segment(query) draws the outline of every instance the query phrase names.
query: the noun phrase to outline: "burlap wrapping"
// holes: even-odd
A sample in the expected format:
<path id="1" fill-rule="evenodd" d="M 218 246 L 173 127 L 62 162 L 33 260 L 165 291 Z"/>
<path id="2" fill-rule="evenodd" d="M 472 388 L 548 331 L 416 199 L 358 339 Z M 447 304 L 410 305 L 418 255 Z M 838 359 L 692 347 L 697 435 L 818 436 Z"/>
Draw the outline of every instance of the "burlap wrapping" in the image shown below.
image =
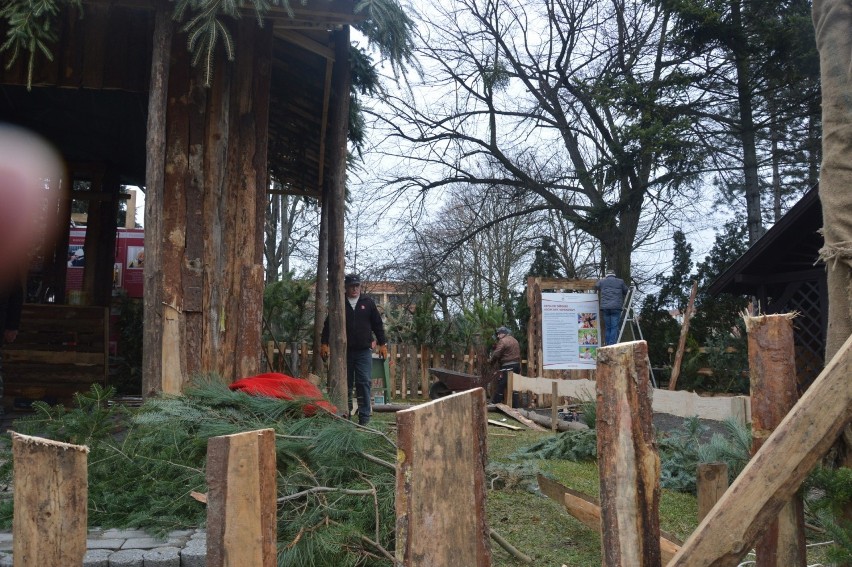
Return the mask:
<path id="1" fill-rule="evenodd" d="M 825 246 L 821 251 L 821 258 L 826 261 L 828 272 L 829 314 L 826 361 L 834 355 L 852 331 L 852 289 L 849 282 L 852 277 L 852 80 L 852 5 L 846 0 L 814 0 L 812 11 L 820 60 L 822 94 L 823 160 L 821 169 L 819 190 L 823 213 Z"/>

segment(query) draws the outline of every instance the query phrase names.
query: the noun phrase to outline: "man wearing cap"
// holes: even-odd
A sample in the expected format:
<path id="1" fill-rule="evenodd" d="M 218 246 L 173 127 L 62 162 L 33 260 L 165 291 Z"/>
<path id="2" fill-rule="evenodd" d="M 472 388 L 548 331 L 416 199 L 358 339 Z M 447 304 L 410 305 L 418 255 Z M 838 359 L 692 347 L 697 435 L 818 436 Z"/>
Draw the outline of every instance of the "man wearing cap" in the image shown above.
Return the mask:
<path id="1" fill-rule="evenodd" d="M 490 363 L 498 362 L 500 366 L 500 376 L 496 383 L 495 389 L 492 395 L 491 403 L 503 403 L 508 382 L 508 371 L 520 373 L 520 346 L 518 342 L 511 334 L 510 330 L 506 326 L 501 326 L 496 331 L 496 335 L 498 339 L 492 352 L 489 358 Z"/>
<path id="2" fill-rule="evenodd" d="M 596 287 L 600 293 L 600 307 L 604 322 L 605 330 L 605 345 L 612 345 L 617 343 L 622 309 L 625 297 L 628 291 L 628 289 L 624 281 L 616 276 L 613 272 L 608 272 L 604 279 L 598 281 Z"/>
<path id="3" fill-rule="evenodd" d="M 352 406 L 352 390 L 354 386 L 358 402 L 358 420 L 360 425 L 367 425 L 371 415 L 372 344 L 374 334 L 378 347 L 378 354 L 383 359 L 387 357 L 386 339 L 382 319 L 374 301 L 366 296 L 361 296 L 361 282 L 358 274 L 347 274 L 344 279 L 345 287 L 346 311 L 345 315 L 347 343 L 347 387 L 350 413 Z M 327 317 L 322 332 L 320 352 L 324 359 L 329 355 L 329 329 Z"/>

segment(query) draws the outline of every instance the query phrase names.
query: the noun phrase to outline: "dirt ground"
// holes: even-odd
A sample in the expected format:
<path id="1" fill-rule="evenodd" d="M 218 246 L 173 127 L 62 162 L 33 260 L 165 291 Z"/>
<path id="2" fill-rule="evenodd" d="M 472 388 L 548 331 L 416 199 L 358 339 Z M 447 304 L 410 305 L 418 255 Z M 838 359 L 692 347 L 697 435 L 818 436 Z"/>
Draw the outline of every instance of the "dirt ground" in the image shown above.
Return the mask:
<path id="1" fill-rule="evenodd" d="M 678 416 L 664 413 L 655 413 L 653 419 L 654 426 L 658 432 L 667 432 L 674 431 L 681 428 L 686 419 Z M 714 420 L 702 419 L 700 421 L 703 428 L 700 438 L 702 442 L 707 442 L 717 433 L 726 437 L 730 435 L 726 426 L 723 422 Z"/>

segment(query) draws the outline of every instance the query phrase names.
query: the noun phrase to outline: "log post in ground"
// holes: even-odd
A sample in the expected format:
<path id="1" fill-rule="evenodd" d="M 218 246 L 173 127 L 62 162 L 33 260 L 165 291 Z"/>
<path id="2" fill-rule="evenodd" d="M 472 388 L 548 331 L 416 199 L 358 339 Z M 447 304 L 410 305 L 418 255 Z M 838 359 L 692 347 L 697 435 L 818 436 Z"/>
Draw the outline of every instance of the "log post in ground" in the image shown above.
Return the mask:
<path id="1" fill-rule="evenodd" d="M 483 388 L 453 394 L 397 413 L 398 437 L 398 457 L 396 479 L 396 559 L 407 566 L 442 566 L 489 567 L 491 563 L 489 532 L 485 511 L 485 467 L 487 460 L 487 441 L 485 395 Z"/>
<path id="2" fill-rule="evenodd" d="M 745 318 L 748 340 L 751 396 L 752 432 L 753 437 L 752 454 L 756 453 L 798 400 L 792 315 L 778 314 Z M 804 513 L 801 495 L 797 493 L 785 504 L 776 520 L 770 524 L 763 536 L 756 543 L 756 567 L 805 567 L 807 558 L 804 525 Z"/>
<path id="3" fill-rule="evenodd" d="M 276 547 L 276 466 L 274 432 L 272 428 L 210 438 L 208 445 L 207 468 L 208 497 L 207 544 L 206 566 L 211 567 L 238 567 L 242 566 L 273 567 L 277 566 Z"/>
<path id="4" fill-rule="evenodd" d="M 711 463 L 702 463 L 697 466 L 697 497 L 698 513 L 697 515 L 699 523 L 715 505 L 722 496 L 729 486 L 728 477 L 728 468 L 727 464 L 720 462 L 715 462 Z"/>
<path id="5" fill-rule="evenodd" d="M 12 433 L 13 473 L 14 482 L 13 527 L 13 559 L 15 567 L 66 567 L 72 565 L 82 565 L 86 551 L 88 490 L 87 477 L 87 463 L 88 447 L 68 444 L 46 439 Z"/>
<path id="6" fill-rule="evenodd" d="M 659 516 L 660 478 L 660 462 L 653 425 L 652 392 L 645 341 L 635 341 L 602 348 L 598 350 L 597 371 L 597 449 L 600 481 L 603 565 L 610 567 L 633 565 L 658 567 L 661 563 Z"/>
<path id="7" fill-rule="evenodd" d="M 852 383 L 848 380 L 852 369 L 852 337 L 849 337 L 842 347 L 758 451 L 716 505 L 695 530 L 668 567 L 735 567 L 746 554 L 751 546 L 777 516 L 784 505 L 798 489 L 805 478 L 834 442 L 852 418 Z"/>

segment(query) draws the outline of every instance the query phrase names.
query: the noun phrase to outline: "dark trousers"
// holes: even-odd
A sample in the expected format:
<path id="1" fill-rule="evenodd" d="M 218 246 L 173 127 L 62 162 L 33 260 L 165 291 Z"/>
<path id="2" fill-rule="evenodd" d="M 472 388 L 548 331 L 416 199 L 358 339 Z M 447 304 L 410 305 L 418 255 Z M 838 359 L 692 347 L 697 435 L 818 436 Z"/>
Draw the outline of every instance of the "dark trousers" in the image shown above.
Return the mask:
<path id="1" fill-rule="evenodd" d="M 368 423 L 371 415 L 371 399 L 372 353 L 371 348 L 347 351 L 347 385 L 349 414 L 352 410 L 352 393 L 353 387 L 358 403 L 358 415 L 359 423 L 363 425 Z"/>
<path id="2" fill-rule="evenodd" d="M 520 373 L 520 362 L 502 363 L 500 370 L 500 375 L 495 384 L 495 388 L 492 394 L 491 400 L 491 404 L 504 403 L 506 389 L 508 384 L 508 371 Z"/>

